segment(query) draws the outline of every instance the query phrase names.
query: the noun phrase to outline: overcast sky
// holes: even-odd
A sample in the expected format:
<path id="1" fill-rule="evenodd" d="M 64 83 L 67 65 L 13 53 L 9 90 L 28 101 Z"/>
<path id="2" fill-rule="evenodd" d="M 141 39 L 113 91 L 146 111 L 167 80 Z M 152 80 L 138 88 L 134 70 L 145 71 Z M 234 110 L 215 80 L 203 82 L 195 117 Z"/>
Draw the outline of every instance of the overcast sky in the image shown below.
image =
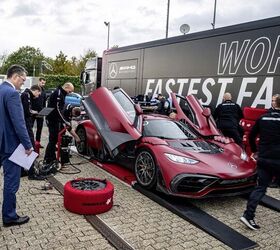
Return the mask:
<path id="1" fill-rule="evenodd" d="M 49 0 L 45 1 L 31 0 L 0 0 L 0 54 L 13 52 L 22 46 L 29 45 L 39 49 L 47 56 L 54 58 L 60 50 L 70 57 L 83 55 L 87 49 L 93 49 L 101 56 L 107 45 L 107 28 L 103 21 L 110 21 L 110 46 L 116 45 L 123 46 L 165 38 L 166 30 L 167 0 Z M 217 0 L 216 28 L 280 15 L 280 0 Z M 169 37 L 181 35 L 179 29 L 182 24 L 189 24 L 191 33 L 211 29 L 211 24 L 213 20 L 214 0 L 170 0 L 169 25 Z"/>

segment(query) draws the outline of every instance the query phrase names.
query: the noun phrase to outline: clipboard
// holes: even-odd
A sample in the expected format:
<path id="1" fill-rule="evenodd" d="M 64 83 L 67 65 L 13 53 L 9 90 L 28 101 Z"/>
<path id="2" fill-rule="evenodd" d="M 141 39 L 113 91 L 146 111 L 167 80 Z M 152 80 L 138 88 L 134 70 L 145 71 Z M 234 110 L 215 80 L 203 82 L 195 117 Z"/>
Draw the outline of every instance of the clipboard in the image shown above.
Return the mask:
<path id="1" fill-rule="evenodd" d="M 36 116 L 48 116 L 54 109 L 55 108 L 46 107 L 42 109 Z"/>

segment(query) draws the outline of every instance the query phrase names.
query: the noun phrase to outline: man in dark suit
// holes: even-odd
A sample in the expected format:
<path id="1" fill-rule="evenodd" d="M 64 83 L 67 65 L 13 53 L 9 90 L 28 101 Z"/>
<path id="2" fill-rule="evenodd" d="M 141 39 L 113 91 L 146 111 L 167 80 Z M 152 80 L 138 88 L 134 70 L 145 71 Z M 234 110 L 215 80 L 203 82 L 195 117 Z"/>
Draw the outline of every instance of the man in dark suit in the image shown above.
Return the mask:
<path id="1" fill-rule="evenodd" d="M 0 115 L 1 119 L 0 126 L 0 161 L 3 165 L 4 179 L 2 213 L 2 218 L 4 227 L 23 224 L 29 222 L 29 216 L 24 216 L 20 217 L 16 212 L 16 194 L 19 188 L 21 171 L 21 167 L 9 160 L 9 158 L 14 151 L 18 146 L 21 143 L 25 149 L 25 154 L 30 155 L 33 149 L 26 127 L 24 117 L 22 105 L 18 91 L 26 79 L 26 70 L 22 67 L 18 65 L 12 65 L 7 72 L 7 80 L 0 85 Z"/>

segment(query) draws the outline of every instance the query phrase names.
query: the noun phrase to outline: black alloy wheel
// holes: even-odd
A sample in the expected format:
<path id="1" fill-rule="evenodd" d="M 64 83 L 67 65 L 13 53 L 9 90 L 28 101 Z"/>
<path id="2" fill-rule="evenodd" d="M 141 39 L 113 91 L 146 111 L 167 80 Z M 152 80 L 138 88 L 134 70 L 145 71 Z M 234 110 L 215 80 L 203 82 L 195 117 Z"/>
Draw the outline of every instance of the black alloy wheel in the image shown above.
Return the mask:
<path id="1" fill-rule="evenodd" d="M 145 149 L 141 149 L 137 154 L 134 167 L 134 170 L 136 177 L 137 180 L 140 185 L 148 189 L 150 189 L 154 188 L 157 182 L 156 174 L 157 170 L 156 164 L 154 158 L 152 154 L 149 150 Z"/>
<path id="2" fill-rule="evenodd" d="M 80 139 L 80 141 L 78 144 L 76 141 L 76 146 L 78 153 L 83 155 L 87 155 L 88 151 L 87 144 L 87 137 L 85 129 L 83 127 L 79 126 L 76 131 L 76 132 Z"/>
<path id="3" fill-rule="evenodd" d="M 106 182 L 98 180 L 90 179 L 85 179 L 83 180 L 75 180 L 71 182 L 73 188 L 81 190 L 101 190 L 105 188 L 106 186 Z"/>

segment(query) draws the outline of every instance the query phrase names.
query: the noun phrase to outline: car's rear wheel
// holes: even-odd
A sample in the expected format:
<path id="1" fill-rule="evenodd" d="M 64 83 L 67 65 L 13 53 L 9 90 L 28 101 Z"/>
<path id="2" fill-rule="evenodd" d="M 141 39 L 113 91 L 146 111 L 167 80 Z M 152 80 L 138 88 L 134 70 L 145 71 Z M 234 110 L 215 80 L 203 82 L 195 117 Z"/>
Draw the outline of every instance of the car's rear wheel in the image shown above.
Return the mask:
<path id="1" fill-rule="evenodd" d="M 76 143 L 76 147 L 79 154 L 87 155 L 88 151 L 87 144 L 87 137 L 86 132 L 84 128 L 80 126 L 80 127 L 77 128 L 76 132 L 80 139 L 80 142 L 78 143 Z"/>
<path id="2" fill-rule="evenodd" d="M 156 174 L 157 170 L 156 163 L 154 157 L 150 151 L 151 150 L 145 149 L 141 149 L 137 154 L 134 166 L 134 170 L 136 177 L 138 183 L 142 186 L 148 189 L 151 189 L 155 187 L 157 180 Z"/>

